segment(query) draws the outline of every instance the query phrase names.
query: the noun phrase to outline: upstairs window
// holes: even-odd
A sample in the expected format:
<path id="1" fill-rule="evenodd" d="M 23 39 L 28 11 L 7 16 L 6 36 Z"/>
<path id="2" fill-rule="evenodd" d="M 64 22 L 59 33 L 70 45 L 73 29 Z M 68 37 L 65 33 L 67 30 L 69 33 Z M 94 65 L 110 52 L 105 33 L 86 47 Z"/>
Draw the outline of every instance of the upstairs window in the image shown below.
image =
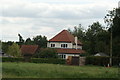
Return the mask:
<path id="1" fill-rule="evenodd" d="M 66 44 L 61 44 L 61 48 L 67 48 L 69 46 Z"/>
<path id="2" fill-rule="evenodd" d="M 55 47 L 55 44 L 51 44 L 51 47 Z"/>

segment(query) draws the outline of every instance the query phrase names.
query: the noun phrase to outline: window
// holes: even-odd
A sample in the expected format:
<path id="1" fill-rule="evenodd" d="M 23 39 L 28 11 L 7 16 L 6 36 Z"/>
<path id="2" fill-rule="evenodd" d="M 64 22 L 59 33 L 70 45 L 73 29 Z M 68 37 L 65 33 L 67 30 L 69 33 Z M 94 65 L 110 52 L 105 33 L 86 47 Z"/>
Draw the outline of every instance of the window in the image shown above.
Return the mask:
<path id="1" fill-rule="evenodd" d="M 68 45 L 66 44 L 61 44 L 61 48 L 67 48 Z"/>
<path id="2" fill-rule="evenodd" d="M 51 47 L 55 47 L 55 44 L 51 44 Z"/>
<path id="3" fill-rule="evenodd" d="M 63 55 L 62 53 L 61 57 L 62 59 L 66 59 L 66 55 Z"/>
<path id="4" fill-rule="evenodd" d="M 67 58 L 66 57 L 66 55 L 63 55 L 63 59 Z"/>

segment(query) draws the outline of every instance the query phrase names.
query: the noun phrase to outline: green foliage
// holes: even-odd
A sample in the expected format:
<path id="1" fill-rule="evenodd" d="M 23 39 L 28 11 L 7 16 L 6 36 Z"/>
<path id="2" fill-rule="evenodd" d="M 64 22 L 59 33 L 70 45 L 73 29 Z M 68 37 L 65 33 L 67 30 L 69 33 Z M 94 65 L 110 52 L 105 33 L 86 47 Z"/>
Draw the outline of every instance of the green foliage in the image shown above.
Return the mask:
<path id="1" fill-rule="evenodd" d="M 24 41 L 23 37 L 19 34 L 18 33 L 19 38 L 19 42 L 24 43 Z"/>
<path id="2" fill-rule="evenodd" d="M 38 45 L 43 48 L 47 47 L 47 39 L 44 35 L 43 38 L 40 34 L 39 36 L 37 36 L 33 38 L 33 42 L 37 45 Z"/>
<path id="3" fill-rule="evenodd" d="M 92 55 L 98 52 L 110 53 L 109 52 L 109 42 L 110 36 L 109 38 L 109 33 L 106 29 L 105 31 L 104 28 L 99 22 L 95 22 L 91 25 L 89 25 L 88 29 L 86 31 L 82 28 L 81 23 L 78 27 L 74 27 L 73 31 L 69 29 L 68 30 L 69 32 L 73 34 L 73 35 L 78 37 L 78 38 L 83 44 L 83 50 L 84 50 L 88 53 L 90 53 L 86 55 Z"/>
<path id="4" fill-rule="evenodd" d="M 51 48 L 41 48 L 34 56 L 34 57 L 39 58 L 57 58 L 58 56 L 58 55 L 55 49 Z"/>
<path id="5" fill-rule="evenodd" d="M 113 10 L 109 11 L 108 12 L 106 15 L 104 21 L 105 19 L 105 22 L 109 28 L 108 31 L 109 33 L 110 31 L 111 35 L 113 38 L 112 45 L 113 43 L 113 54 L 114 52 L 113 56 L 117 56 L 120 57 L 120 53 L 119 55 L 120 49 L 120 43 L 119 45 L 120 41 L 120 34 L 119 36 L 120 32 L 120 8 L 114 8 Z M 111 30 L 112 30 L 112 31 L 111 32 Z"/>
<path id="6" fill-rule="evenodd" d="M 68 31 L 75 36 L 77 36 L 79 40 L 83 41 L 85 36 L 85 33 L 83 28 L 81 24 L 78 25 L 80 26 L 75 26 L 73 30 L 74 31 L 70 30 L 70 29 L 69 27 Z"/>
<path id="7" fill-rule="evenodd" d="M 112 79 L 110 80 L 114 79 L 113 80 L 119 77 L 118 74 L 118 68 L 114 68 L 114 67 L 109 68 L 97 66 L 68 66 L 64 65 L 48 64 L 43 64 L 27 63 L 13 63 L 3 62 L 2 65 L 2 75 L 3 79 L 6 78 L 11 78 L 11 79 L 15 78 L 15 79 L 19 78 L 23 79 L 24 78 L 32 80 L 30 78 L 34 79 L 38 79 L 39 80 L 39 78 L 44 80 L 48 80 L 48 78 L 52 79 L 56 78 L 57 79 L 61 78 L 63 80 L 64 80 L 63 78 L 71 80 L 77 79 L 78 80 L 85 78 L 88 79 L 86 78 L 90 79 L 89 78 L 93 79 L 94 77 L 94 79 L 99 78 L 101 79 L 102 77 L 103 80 L 108 79 Z M 103 79 L 104 78 L 106 79 Z"/>
<path id="8" fill-rule="evenodd" d="M 39 47 L 46 48 L 47 46 L 47 37 L 39 35 L 34 37 L 33 38 L 33 39 L 28 38 L 25 40 L 23 40 L 23 37 L 19 34 L 18 33 L 19 38 L 19 42 L 15 42 L 19 45 L 24 45 L 22 44 L 29 45 L 38 45 Z"/>
<path id="9" fill-rule="evenodd" d="M 44 63 L 57 64 L 65 64 L 65 60 L 61 59 L 53 58 L 33 58 L 31 62 L 36 63 Z"/>
<path id="10" fill-rule="evenodd" d="M 65 64 L 65 60 L 61 59 L 53 58 L 31 58 L 31 63 L 44 63 L 57 64 Z M 19 58 L 21 57 L 17 58 L 7 57 L 2 57 L 2 62 L 24 62 L 26 60 L 23 58 Z"/>
<path id="11" fill-rule="evenodd" d="M 2 51 L 5 53 L 7 53 L 8 47 L 12 45 L 14 42 L 10 41 L 6 42 L 2 42 Z"/>
<path id="12" fill-rule="evenodd" d="M 89 65 L 91 64 L 92 65 L 107 66 L 109 63 L 109 61 L 110 57 L 106 57 L 96 56 L 88 56 L 90 57 L 86 57 L 86 64 Z M 116 66 L 117 65 L 118 67 L 120 60 L 120 58 L 118 57 L 112 57 L 113 65 Z"/>
<path id="13" fill-rule="evenodd" d="M 15 43 L 12 44 L 12 45 L 8 47 L 7 54 L 10 55 L 14 57 L 20 57 L 21 55 L 21 53 L 19 45 L 18 45 Z"/>
<path id="14" fill-rule="evenodd" d="M 116 16 L 115 17 L 113 20 L 113 30 L 112 28 L 113 32 L 112 30 L 113 34 L 113 38 L 118 37 L 120 37 L 119 33 L 120 35 L 120 17 Z"/>
<path id="15" fill-rule="evenodd" d="M 24 58 L 18 57 L 2 57 L 2 62 L 23 62 L 24 60 Z"/>
<path id="16" fill-rule="evenodd" d="M 95 50 L 96 46 L 99 41 L 98 40 L 98 36 L 103 30 L 101 24 L 98 22 L 97 22 L 93 23 L 93 24 L 89 26 L 88 30 L 86 32 L 86 38 L 89 43 L 88 45 L 89 47 L 89 52 L 87 53 L 96 54 L 94 53 L 98 52 L 96 49 Z"/>
<path id="17" fill-rule="evenodd" d="M 25 42 L 25 45 L 33 45 L 34 44 L 34 40 L 33 42 L 30 38 L 27 38 Z"/>

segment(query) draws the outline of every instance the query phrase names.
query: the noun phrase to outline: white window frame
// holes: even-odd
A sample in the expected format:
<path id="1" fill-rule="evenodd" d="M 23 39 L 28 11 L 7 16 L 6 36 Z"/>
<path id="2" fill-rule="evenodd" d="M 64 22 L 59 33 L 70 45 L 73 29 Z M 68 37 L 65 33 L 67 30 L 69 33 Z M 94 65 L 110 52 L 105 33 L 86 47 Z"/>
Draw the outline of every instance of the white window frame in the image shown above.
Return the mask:
<path id="1" fill-rule="evenodd" d="M 51 44 L 51 47 L 55 47 L 55 44 Z"/>
<path id="2" fill-rule="evenodd" d="M 61 44 L 61 48 L 67 48 L 68 46 L 68 44 Z"/>

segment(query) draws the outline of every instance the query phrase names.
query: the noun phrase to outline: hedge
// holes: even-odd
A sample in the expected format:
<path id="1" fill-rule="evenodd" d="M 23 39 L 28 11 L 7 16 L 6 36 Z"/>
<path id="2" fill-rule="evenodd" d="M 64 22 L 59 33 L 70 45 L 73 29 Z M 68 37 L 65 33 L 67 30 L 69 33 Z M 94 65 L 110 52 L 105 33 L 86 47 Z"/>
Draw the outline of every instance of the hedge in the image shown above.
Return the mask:
<path id="1" fill-rule="evenodd" d="M 18 58 L 6 57 L 2 57 L 2 62 L 23 62 L 25 60 L 22 58 Z"/>
<path id="2" fill-rule="evenodd" d="M 44 63 L 57 64 L 65 64 L 65 60 L 61 59 L 53 58 L 31 58 L 30 62 L 33 63 Z M 24 58 L 20 58 L 6 57 L 2 57 L 2 62 L 25 62 L 25 59 Z"/>
<path id="3" fill-rule="evenodd" d="M 65 64 L 65 60 L 61 59 L 53 58 L 33 58 L 31 61 L 31 62 L 36 63 L 45 63 L 58 64 Z"/>
<path id="4" fill-rule="evenodd" d="M 110 58 L 111 57 L 107 57 L 95 56 L 88 56 L 90 57 L 86 57 L 86 65 L 90 64 L 93 65 L 106 66 L 109 64 Z M 120 61 L 120 57 L 112 57 L 112 65 L 117 66 L 119 65 Z"/>

